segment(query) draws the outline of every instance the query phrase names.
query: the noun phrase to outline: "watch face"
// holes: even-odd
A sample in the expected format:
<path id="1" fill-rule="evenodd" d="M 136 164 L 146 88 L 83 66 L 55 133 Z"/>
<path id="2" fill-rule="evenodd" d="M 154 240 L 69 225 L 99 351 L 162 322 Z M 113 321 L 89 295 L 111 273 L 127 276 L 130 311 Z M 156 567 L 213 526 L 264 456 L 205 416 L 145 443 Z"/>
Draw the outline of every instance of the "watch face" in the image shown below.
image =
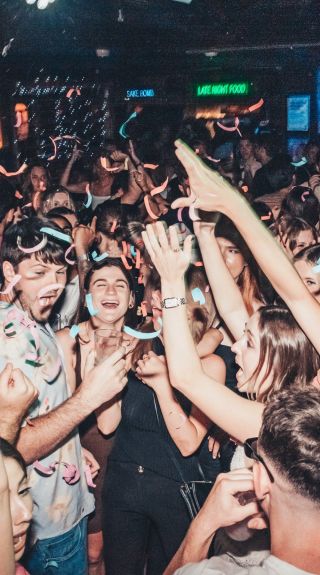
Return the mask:
<path id="1" fill-rule="evenodd" d="M 164 300 L 165 306 L 166 308 L 170 308 L 177 307 L 178 303 L 178 299 L 175 297 L 171 297 L 173 298 L 167 298 Z"/>

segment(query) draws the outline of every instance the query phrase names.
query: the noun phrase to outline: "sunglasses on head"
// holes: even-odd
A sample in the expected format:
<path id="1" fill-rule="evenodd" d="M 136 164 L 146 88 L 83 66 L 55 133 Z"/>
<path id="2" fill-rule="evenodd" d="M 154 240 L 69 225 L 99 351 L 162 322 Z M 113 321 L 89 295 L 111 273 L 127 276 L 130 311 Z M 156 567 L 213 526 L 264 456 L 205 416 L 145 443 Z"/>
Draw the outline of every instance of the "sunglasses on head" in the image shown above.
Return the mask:
<path id="1" fill-rule="evenodd" d="M 245 441 L 244 446 L 245 455 L 249 458 L 262 464 L 264 467 L 266 471 L 271 482 L 274 483 L 274 477 L 265 462 L 261 455 L 257 452 L 257 448 L 258 438 L 256 437 L 254 438 L 250 438 Z"/>

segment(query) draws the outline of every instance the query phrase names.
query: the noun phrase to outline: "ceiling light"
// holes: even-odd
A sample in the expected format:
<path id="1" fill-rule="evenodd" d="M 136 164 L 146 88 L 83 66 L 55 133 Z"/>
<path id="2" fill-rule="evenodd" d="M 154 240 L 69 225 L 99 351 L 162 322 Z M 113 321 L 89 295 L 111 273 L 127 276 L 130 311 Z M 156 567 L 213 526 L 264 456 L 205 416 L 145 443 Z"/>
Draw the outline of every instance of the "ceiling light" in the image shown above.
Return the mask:
<path id="1" fill-rule="evenodd" d="M 174 0 L 172 1 L 180 2 L 186 4 L 191 4 L 192 0 Z"/>
<path id="2" fill-rule="evenodd" d="M 102 58 L 109 57 L 110 55 L 110 49 L 101 48 L 97 48 L 99 49 L 96 49 L 96 53 L 97 57 Z"/>

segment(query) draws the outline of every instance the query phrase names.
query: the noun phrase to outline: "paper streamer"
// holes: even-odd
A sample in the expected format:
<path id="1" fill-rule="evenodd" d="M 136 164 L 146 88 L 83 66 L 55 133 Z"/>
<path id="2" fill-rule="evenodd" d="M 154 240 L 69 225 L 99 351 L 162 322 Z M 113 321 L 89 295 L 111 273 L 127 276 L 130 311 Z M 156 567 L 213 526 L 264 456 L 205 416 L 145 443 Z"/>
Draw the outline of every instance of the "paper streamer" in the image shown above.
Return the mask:
<path id="1" fill-rule="evenodd" d="M 266 221 L 271 219 L 272 217 L 272 212 L 270 212 L 266 215 L 261 216 L 261 221 Z"/>
<path id="2" fill-rule="evenodd" d="M 93 199 L 92 195 L 89 188 L 91 188 L 90 187 L 88 183 L 86 187 L 87 201 L 83 204 L 85 208 L 89 208 L 91 206 Z"/>
<path id="3" fill-rule="evenodd" d="M 15 286 L 20 280 L 22 276 L 19 274 L 15 274 L 12 280 L 8 285 L 4 291 L 0 291 L 0 294 L 3 295 L 7 295 L 12 291 Z"/>
<path id="4" fill-rule="evenodd" d="M 69 255 L 74 248 L 75 246 L 75 244 L 70 244 L 72 245 L 68 247 L 65 253 L 65 261 L 70 265 L 75 265 L 76 261 L 77 260 L 72 260 L 68 258 Z"/>
<path id="5" fill-rule="evenodd" d="M 123 255 L 126 256 L 128 255 L 128 245 L 126 241 L 122 240 L 122 245 Z"/>
<path id="6" fill-rule="evenodd" d="M 145 299 L 144 301 L 142 301 L 140 305 L 141 309 L 141 310 L 143 317 L 147 317 L 147 307 L 146 307 L 148 303 Z"/>
<path id="7" fill-rule="evenodd" d="M 306 191 L 302 193 L 301 197 L 301 201 L 304 202 L 306 201 L 306 196 L 310 195 L 310 192 L 308 191 Z"/>
<path id="8" fill-rule="evenodd" d="M 199 287 L 197 287 L 192 290 L 191 294 L 194 301 L 195 302 L 199 302 L 201 306 L 202 305 L 205 304 L 205 297 Z"/>
<path id="9" fill-rule="evenodd" d="M 105 252 L 99 255 L 97 251 L 93 251 L 91 254 L 92 259 L 96 262 L 100 262 L 110 256 L 109 255 L 107 252 Z"/>
<path id="10" fill-rule="evenodd" d="M 242 135 L 238 127 L 240 123 L 240 121 L 238 117 L 237 118 L 236 116 L 234 125 L 233 127 L 229 127 L 224 125 L 219 122 L 217 122 L 217 126 L 222 129 L 222 130 L 230 132 L 238 131 L 238 132 L 241 138 L 242 136 Z"/>
<path id="11" fill-rule="evenodd" d="M 154 188 L 150 191 L 150 195 L 153 196 L 157 194 L 162 193 L 166 188 L 168 184 L 169 180 L 168 176 L 165 181 L 159 186 L 155 188 Z"/>
<path id="12" fill-rule="evenodd" d="M 53 161 L 56 157 L 57 153 L 57 149 L 56 142 L 59 141 L 64 140 L 62 139 L 73 140 L 73 138 L 76 142 L 81 143 L 81 141 L 78 137 L 71 135 L 67 135 L 69 134 L 61 136 L 53 137 L 49 136 L 49 138 L 51 141 L 53 145 L 54 149 L 54 154 L 48 158 L 48 161 Z"/>
<path id="13" fill-rule="evenodd" d="M 150 204 L 149 199 L 147 195 L 145 195 L 144 198 L 144 202 L 147 212 L 152 219 L 156 220 L 159 218 L 152 210 Z"/>
<path id="14" fill-rule="evenodd" d="M 6 176 L 7 177 L 13 177 L 19 175 L 25 171 L 27 169 L 28 165 L 25 163 L 23 163 L 21 167 L 15 172 L 7 172 L 7 170 L 3 167 L 5 166 L 0 165 L 0 173 Z"/>
<path id="15" fill-rule="evenodd" d="M 53 283 L 39 290 L 37 297 L 40 298 L 45 297 L 46 294 L 51 292 L 52 291 L 60 290 L 60 289 L 64 290 L 65 289 L 65 285 L 63 284 L 57 283 Z"/>
<path id="16" fill-rule="evenodd" d="M 263 106 L 264 104 L 264 99 L 262 98 L 255 104 L 251 105 L 248 109 L 249 112 L 252 112 L 257 110 Z"/>
<path id="17" fill-rule="evenodd" d="M 78 87 L 74 88 L 70 88 L 67 93 L 66 96 L 69 99 L 75 91 L 78 96 L 82 95 L 81 94 L 81 92 L 79 88 Z"/>
<path id="18" fill-rule="evenodd" d="M 65 468 L 63 474 L 63 479 L 65 480 L 67 484 L 72 485 L 78 482 L 80 478 L 80 472 L 78 467 L 73 464 L 70 464 L 64 463 Z"/>
<path id="19" fill-rule="evenodd" d="M 154 170 L 158 168 L 160 166 L 157 164 L 145 163 L 144 165 L 143 163 L 143 167 L 146 169 L 149 169 Z"/>
<path id="20" fill-rule="evenodd" d="M 113 220 L 110 232 L 113 233 L 114 233 L 117 227 L 118 223 L 119 222 L 115 219 L 116 220 Z"/>
<path id="21" fill-rule="evenodd" d="M 132 268 L 128 262 L 128 261 L 125 255 L 123 254 L 122 253 L 121 258 L 122 262 L 124 266 L 127 270 L 131 270 Z"/>
<path id="22" fill-rule="evenodd" d="M 93 483 L 93 481 L 90 467 L 89 465 L 85 465 L 84 471 L 88 487 L 95 488 L 96 486 L 97 485 Z"/>
<path id="23" fill-rule="evenodd" d="M 199 261 L 195 262 L 192 262 L 195 267 L 201 267 L 203 266 L 203 262 Z"/>
<path id="24" fill-rule="evenodd" d="M 162 321 L 161 318 L 158 318 L 158 322 L 161 326 L 159 330 L 152 332 L 146 333 L 148 332 L 141 332 L 137 330 L 131 328 L 127 326 L 124 326 L 123 331 L 127 334 L 131 336 L 141 340 L 145 340 L 154 339 L 154 338 L 159 336 L 161 332 L 162 327 Z"/>
<path id="25" fill-rule="evenodd" d="M 210 287 L 208 284 L 205 288 L 205 293 L 208 293 L 210 291 Z"/>
<path id="26" fill-rule="evenodd" d="M 70 236 L 62 232 L 60 232 L 49 227 L 42 227 L 40 230 L 41 232 L 56 238 L 70 244 L 72 243 Z"/>
<path id="27" fill-rule="evenodd" d="M 126 132 L 126 127 L 129 122 L 133 119 L 137 117 L 137 112 L 133 112 L 125 122 L 120 126 L 119 130 L 119 134 L 125 139 L 126 139 L 129 137 L 127 133 Z"/>
<path id="28" fill-rule="evenodd" d="M 69 333 L 70 337 L 74 338 L 79 334 L 80 330 L 79 326 L 77 325 L 73 325 L 70 329 Z"/>
<path id="29" fill-rule="evenodd" d="M 98 313 L 98 311 L 94 309 L 92 294 L 86 294 L 86 298 L 85 296 L 87 307 L 89 312 L 92 317 L 97 315 Z"/>
<path id="30" fill-rule="evenodd" d="M 137 257 L 136 256 L 136 251 L 133 245 L 130 245 L 130 251 L 133 258 Z"/>
<path id="31" fill-rule="evenodd" d="M 140 269 L 142 261 L 141 257 L 141 253 L 139 249 L 137 249 L 136 256 L 135 267 L 136 269 Z"/>
<path id="32" fill-rule="evenodd" d="M 41 250 L 46 246 L 47 242 L 47 237 L 43 236 L 42 240 L 39 243 L 32 247 L 28 248 L 23 247 L 21 244 L 21 237 L 17 235 L 17 247 L 23 252 L 28 254 L 36 252 Z M 42 230 L 43 229 L 39 230 L 42 231 Z"/>
<path id="33" fill-rule="evenodd" d="M 300 161 L 296 162 L 291 162 L 291 166 L 292 165 L 295 167 L 301 167 L 306 164 L 307 164 L 307 159 L 304 157 L 302 157 Z"/>
<path id="34" fill-rule="evenodd" d="M 57 463 L 54 463 L 47 467 L 42 464 L 39 460 L 36 460 L 33 464 L 33 468 L 37 471 L 44 475 L 49 476 L 53 475 L 54 471 L 55 472 L 57 465 Z"/>

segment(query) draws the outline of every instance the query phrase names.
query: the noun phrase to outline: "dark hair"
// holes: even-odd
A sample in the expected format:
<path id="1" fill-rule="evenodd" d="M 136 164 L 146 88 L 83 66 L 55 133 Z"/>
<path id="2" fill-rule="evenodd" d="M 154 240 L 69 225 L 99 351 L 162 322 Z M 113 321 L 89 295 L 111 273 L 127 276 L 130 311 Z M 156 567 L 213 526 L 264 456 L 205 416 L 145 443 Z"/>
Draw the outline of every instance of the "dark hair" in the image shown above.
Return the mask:
<path id="1" fill-rule="evenodd" d="M 9 261 L 15 269 L 23 260 L 30 259 L 34 254 L 37 259 L 46 263 L 52 263 L 58 265 L 67 265 L 65 259 L 65 252 L 69 245 L 49 235 L 43 234 L 40 230 L 43 227 L 49 227 L 56 231 L 62 231 L 49 220 L 34 217 L 22 220 L 16 224 L 11 226 L 6 230 L 1 248 L 1 257 L 2 261 Z M 33 253 L 26 253 L 19 249 L 18 244 L 18 238 L 20 238 L 21 245 L 26 248 L 30 248 L 40 243 L 44 235 L 47 237 L 47 244 L 40 250 Z"/>
<path id="2" fill-rule="evenodd" d="M 259 446 L 277 471 L 294 489 L 300 495 L 319 505 L 320 501 L 320 409 L 319 390 L 311 387 L 307 390 L 286 390 L 276 393 L 264 410 L 262 425 L 259 436 Z"/>
<path id="3" fill-rule="evenodd" d="M 9 442 L 2 438 L 0 438 L 0 450 L 3 456 L 3 457 L 8 458 L 14 459 L 18 464 L 21 468 L 25 476 L 27 476 L 27 469 L 26 464 L 22 456 L 18 450 L 11 444 Z"/>
<path id="4" fill-rule="evenodd" d="M 48 213 L 47 211 L 46 217 L 54 216 L 54 217 L 58 216 L 71 215 L 75 215 L 75 211 L 72 210 L 64 206 L 57 206 L 51 210 Z"/>
<path id="5" fill-rule="evenodd" d="M 266 178 L 270 186 L 272 192 L 276 192 L 284 188 L 289 187 L 292 183 L 293 178 L 295 169 L 291 163 L 291 159 L 290 156 L 283 154 L 279 154 L 274 157 L 268 163 L 265 168 L 265 172 Z"/>
<path id="6" fill-rule="evenodd" d="M 310 188 L 299 186 L 295 186 L 284 199 L 281 206 L 281 215 L 284 212 L 293 217 L 297 217 L 301 218 L 311 225 L 315 227 L 319 221 L 319 203 L 317 199 Z"/>
<path id="7" fill-rule="evenodd" d="M 288 247 L 292 253 L 295 248 L 298 246 L 297 239 L 299 235 L 302 231 L 306 231 L 310 230 L 316 243 L 317 241 L 317 231 L 311 225 L 301 218 L 295 217 L 286 216 L 282 216 L 276 220 L 272 231 L 278 235 L 281 242 L 285 248 Z"/>
<path id="8" fill-rule="evenodd" d="M 262 222 L 268 227 L 269 227 L 275 223 L 271 208 L 265 203 L 262 201 L 258 200 L 252 202 L 251 206 Z"/>
<path id="9" fill-rule="evenodd" d="M 22 192 L 23 192 L 25 196 L 30 198 L 32 193 L 33 189 L 31 178 L 31 174 L 34 167 L 40 167 L 44 169 L 46 173 L 46 175 L 48 182 L 48 188 L 50 184 L 50 174 L 47 168 L 41 160 L 36 159 L 29 165 L 27 170 L 25 171 L 23 175 Z"/>
<path id="10" fill-rule="evenodd" d="M 310 385 L 320 366 L 320 357 L 288 309 L 284 307 L 271 305 L 262 307 L 258 310 L 259 317 L 258 324 L 260 339 L 260 355 L 258 365 L 253 375 L 254 379 L 265 366 L 265 373 L 264 378 L 260 385 L 265 381 L 272 371 L 274 372 L 273 385 L 267 390 L 262 393 L 257 393 L 259 401 L 267 401 L 274 392 L 280 389 L 292 388 L 294 386 L 304 389 Z"/>
<path id="11" fill-rule="evenodd" d="M 87 309 L 84 305 L 85 296 L 85 292 L 89 291 L 90 282 L 94 273 L 99 270 L 106 268 L 116 267 L 120 269 L 127 281 L 131 292 L 134 297 L 135 291 L 134 280 L 129 270 L 127 270 L 123 264 L 121 259 L 117 258 L 109 257 L 99 262 L 94 262 L 91 266 L 84 279 L 83 288 L 81 298 L 82 306 L 80 303 L 79 310 L 79 314 L 80 316 L 77 321 L 87 321 L 89 317 Z M 132 309 L 128 309 L 125 319 L 129 325 L 136 325 L 136 306 L 134 305 Z"/>
<path id="12" fill-rule="evenodd" d="M 318 243 L 313 245 L 312 245 L 305 248 L 298 253 L 294 256 L 293 261 L 294 263 L 298 261 L 304 261 L 311 264 L 316 264 L 320 258 L 320 244 Z"/>
<path id="13" fill-rule="evenodd" d="M 18 200 L 15 195 L 15 190 L 4 176 L 0 175 L 0 196 L 1 200 L 0 203 L 0 223 L 4 219 L 7 213 L 12 209 L 16 209 L 18 205 Z"/>
<path id="14" fill-rule="evenodd" d="M 279 148 L 279 144 L 278 139 L 274 134 L 268 133 L 261 133 L 254 137 L 254 143 L 257 147 L 261 147 L 265 149 L 268 156 L 272 157 L 278 152 Z"/>

